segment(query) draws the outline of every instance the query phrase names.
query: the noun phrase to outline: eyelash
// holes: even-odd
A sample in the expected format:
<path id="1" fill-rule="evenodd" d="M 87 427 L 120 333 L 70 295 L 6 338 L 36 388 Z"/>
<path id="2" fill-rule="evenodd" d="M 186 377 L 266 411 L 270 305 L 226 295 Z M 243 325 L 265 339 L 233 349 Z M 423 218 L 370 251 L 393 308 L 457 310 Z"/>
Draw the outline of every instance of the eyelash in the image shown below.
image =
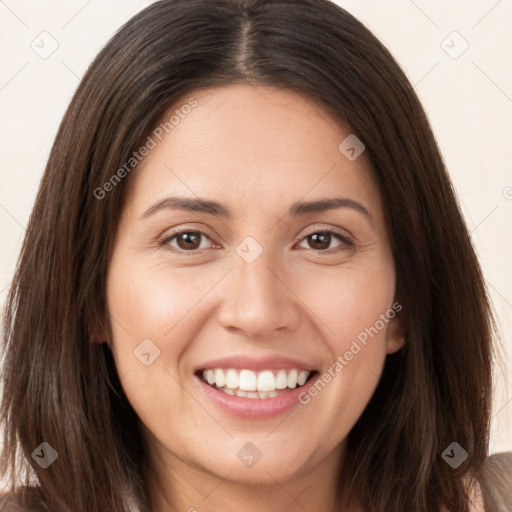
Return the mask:
<path id="1" fill-rule="evenodd" d="M 327 250 L 313 249 L 308 249 L 315 252 L 328 255 L 339 252 L 348 250 L 354 246 L 354 242 L 347 236 L 335 231 L 327 229 L 318 229 L 304 236 L 300 241 L 301 242 L 311 236 L 319 233 L 332 235 L 343 243 L 336 248 Z M 187 233 L 199 234 L 211 240 L 209 236 L 204 232 L 198 229 L 191 230 L 181 230 L 173 233 L 159 241 L 159 247 L 167 245 L 175 238 L 180 235 Z M 195 255 L 202 249 L 196 249 L 189 251 L 181 250 L 183 249 L 172 248 L 171 250 L 179 254 L 188 255 Z"/>

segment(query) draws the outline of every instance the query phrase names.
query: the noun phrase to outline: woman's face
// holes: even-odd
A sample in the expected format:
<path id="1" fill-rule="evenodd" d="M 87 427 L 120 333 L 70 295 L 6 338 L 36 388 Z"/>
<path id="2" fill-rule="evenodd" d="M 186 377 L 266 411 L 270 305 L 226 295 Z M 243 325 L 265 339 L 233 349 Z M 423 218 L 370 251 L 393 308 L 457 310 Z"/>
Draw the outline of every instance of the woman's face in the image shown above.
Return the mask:
<path id="1" fill-rule="evenodd" d="M 144 425 L 147 442 L 155 458 L 168 469 L 183 467 L 242 482 L 281 482 L 323 468 L 331 473 L 338 467 L 347 434 L 359 418 L 378 384 L 386 355 L 401 348 L 395 292 L 395 270 L 380 197 L 366 154 L 348 130 L 341 127 L 318 105 L 293 92 L 266 87 L 233 85 L 193 93 L 192 108 L 181 108 L 189 98 L 174 106 L 162 119 L 167 122 L 177 108 L 179 115 L 159 140 L 155 135 L 148 154 L 132 172 L 108 273 L 107 297 L 113 335 L 111 345 L 121 382 L 129 400 Z M 337 199 L 328 209 L 322 201 Z"/>

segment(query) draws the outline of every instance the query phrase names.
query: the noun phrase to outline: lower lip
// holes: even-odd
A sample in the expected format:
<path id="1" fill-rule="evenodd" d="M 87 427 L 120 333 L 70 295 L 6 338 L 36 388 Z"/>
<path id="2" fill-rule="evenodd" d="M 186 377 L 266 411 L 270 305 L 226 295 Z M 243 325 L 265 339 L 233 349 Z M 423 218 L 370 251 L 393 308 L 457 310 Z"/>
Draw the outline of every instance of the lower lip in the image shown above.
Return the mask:
<path id="1" fill-rule="evenodd" d="M 311 384 L 316 380 L 316 376 L 309 380 L 305 385 L 298 388 L 292 389 L 273 398 L 261 399 L 256 399 L 240 397 L 233 395 L 229 395 L 205 383 L 202 379 L 195 375 L 197 381 L 202 392 L 222 410 L 236 417 L 247 419 L 266 419 L 275 417 L 289 411 L 299 405 L 303 405 L 299 400 L 299 394 L 306 393 Z"/>

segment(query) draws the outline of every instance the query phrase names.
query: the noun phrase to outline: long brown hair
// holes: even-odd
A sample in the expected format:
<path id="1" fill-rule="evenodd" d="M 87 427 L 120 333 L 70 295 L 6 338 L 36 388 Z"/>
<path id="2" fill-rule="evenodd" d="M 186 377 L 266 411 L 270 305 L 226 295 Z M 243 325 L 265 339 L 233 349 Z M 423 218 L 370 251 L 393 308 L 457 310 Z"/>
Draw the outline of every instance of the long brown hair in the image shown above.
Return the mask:
<path id="1" fill-rule="evenodd" d="M 365 144 L 383 200 L 397 274 L 397 289 L 407 334 L 405 348 L 387 357 L 383 374 L 372 399 L 349 434 L 345 460 L 340 470 L 340 483 L 361 496 L 367 512 L 436 511 L 443 506 L 454 512 L 468 512 L 467 481 L 474 479 L 487 455 L 491 404 L 493 353 L 493 320 L 480 267 L 431 128 L 413 88 L 390 53 L 365 26 L 341 8 L 326 0 L 161 0 L 142 11 L 124 25 L 97 56 L 83 78 L 63 118 L 43 176 L 4 313 L 4 393 L 0 414 L 5 432 L 1 472 L 10 475 L 12 486 L 37 481 L 42 502 L 53 510 L 80 512 L 146 510 L 148 502 L 143 445 L 139 421 L 125 396 L 108 346 L 89 341 L 96 328 L 111 333 L 105 297 L 105 284 L 111 247 L 129 174 L 103 194 L 97 191 L 127 162 L 163 113 L 176 101 L 199 89 L 241 82 L 287 88 L 311 97 L 350 128 Z M 31 455 L 45 441 L 58 453 L 58 459 L 44 470 Z M 443 453 L 454 441 L 469 454 L 457 468 L 447 463 Z"/>

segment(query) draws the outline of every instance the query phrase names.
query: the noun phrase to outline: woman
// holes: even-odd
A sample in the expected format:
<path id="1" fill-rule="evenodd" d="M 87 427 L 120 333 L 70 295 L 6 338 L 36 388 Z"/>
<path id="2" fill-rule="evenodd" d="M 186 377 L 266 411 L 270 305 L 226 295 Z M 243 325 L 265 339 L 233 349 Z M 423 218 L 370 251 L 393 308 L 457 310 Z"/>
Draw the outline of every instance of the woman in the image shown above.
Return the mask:
<path id="1" fill-rule="evenodd" d="M 364 26 L 335 4 L 322 0 L 161 0 L 134 17 L 106 45 L 85 75 L 61 124 L 39 191 L 5 313 L 5 370 L 2 418 L 6 433 L 2 468 L 12 476 L 11 506 L 18 501 L 27 510 L 84 511 L 237 510 L 452 511 L 482 510 L 484 491 L 492 488 L 485 477 L 492 392 L 492 317 L 481 271 L 427 119 L 413 89 L 389 53 Z M 13 492 L 18 477 L 25 477 L 25 491 Z"/>

